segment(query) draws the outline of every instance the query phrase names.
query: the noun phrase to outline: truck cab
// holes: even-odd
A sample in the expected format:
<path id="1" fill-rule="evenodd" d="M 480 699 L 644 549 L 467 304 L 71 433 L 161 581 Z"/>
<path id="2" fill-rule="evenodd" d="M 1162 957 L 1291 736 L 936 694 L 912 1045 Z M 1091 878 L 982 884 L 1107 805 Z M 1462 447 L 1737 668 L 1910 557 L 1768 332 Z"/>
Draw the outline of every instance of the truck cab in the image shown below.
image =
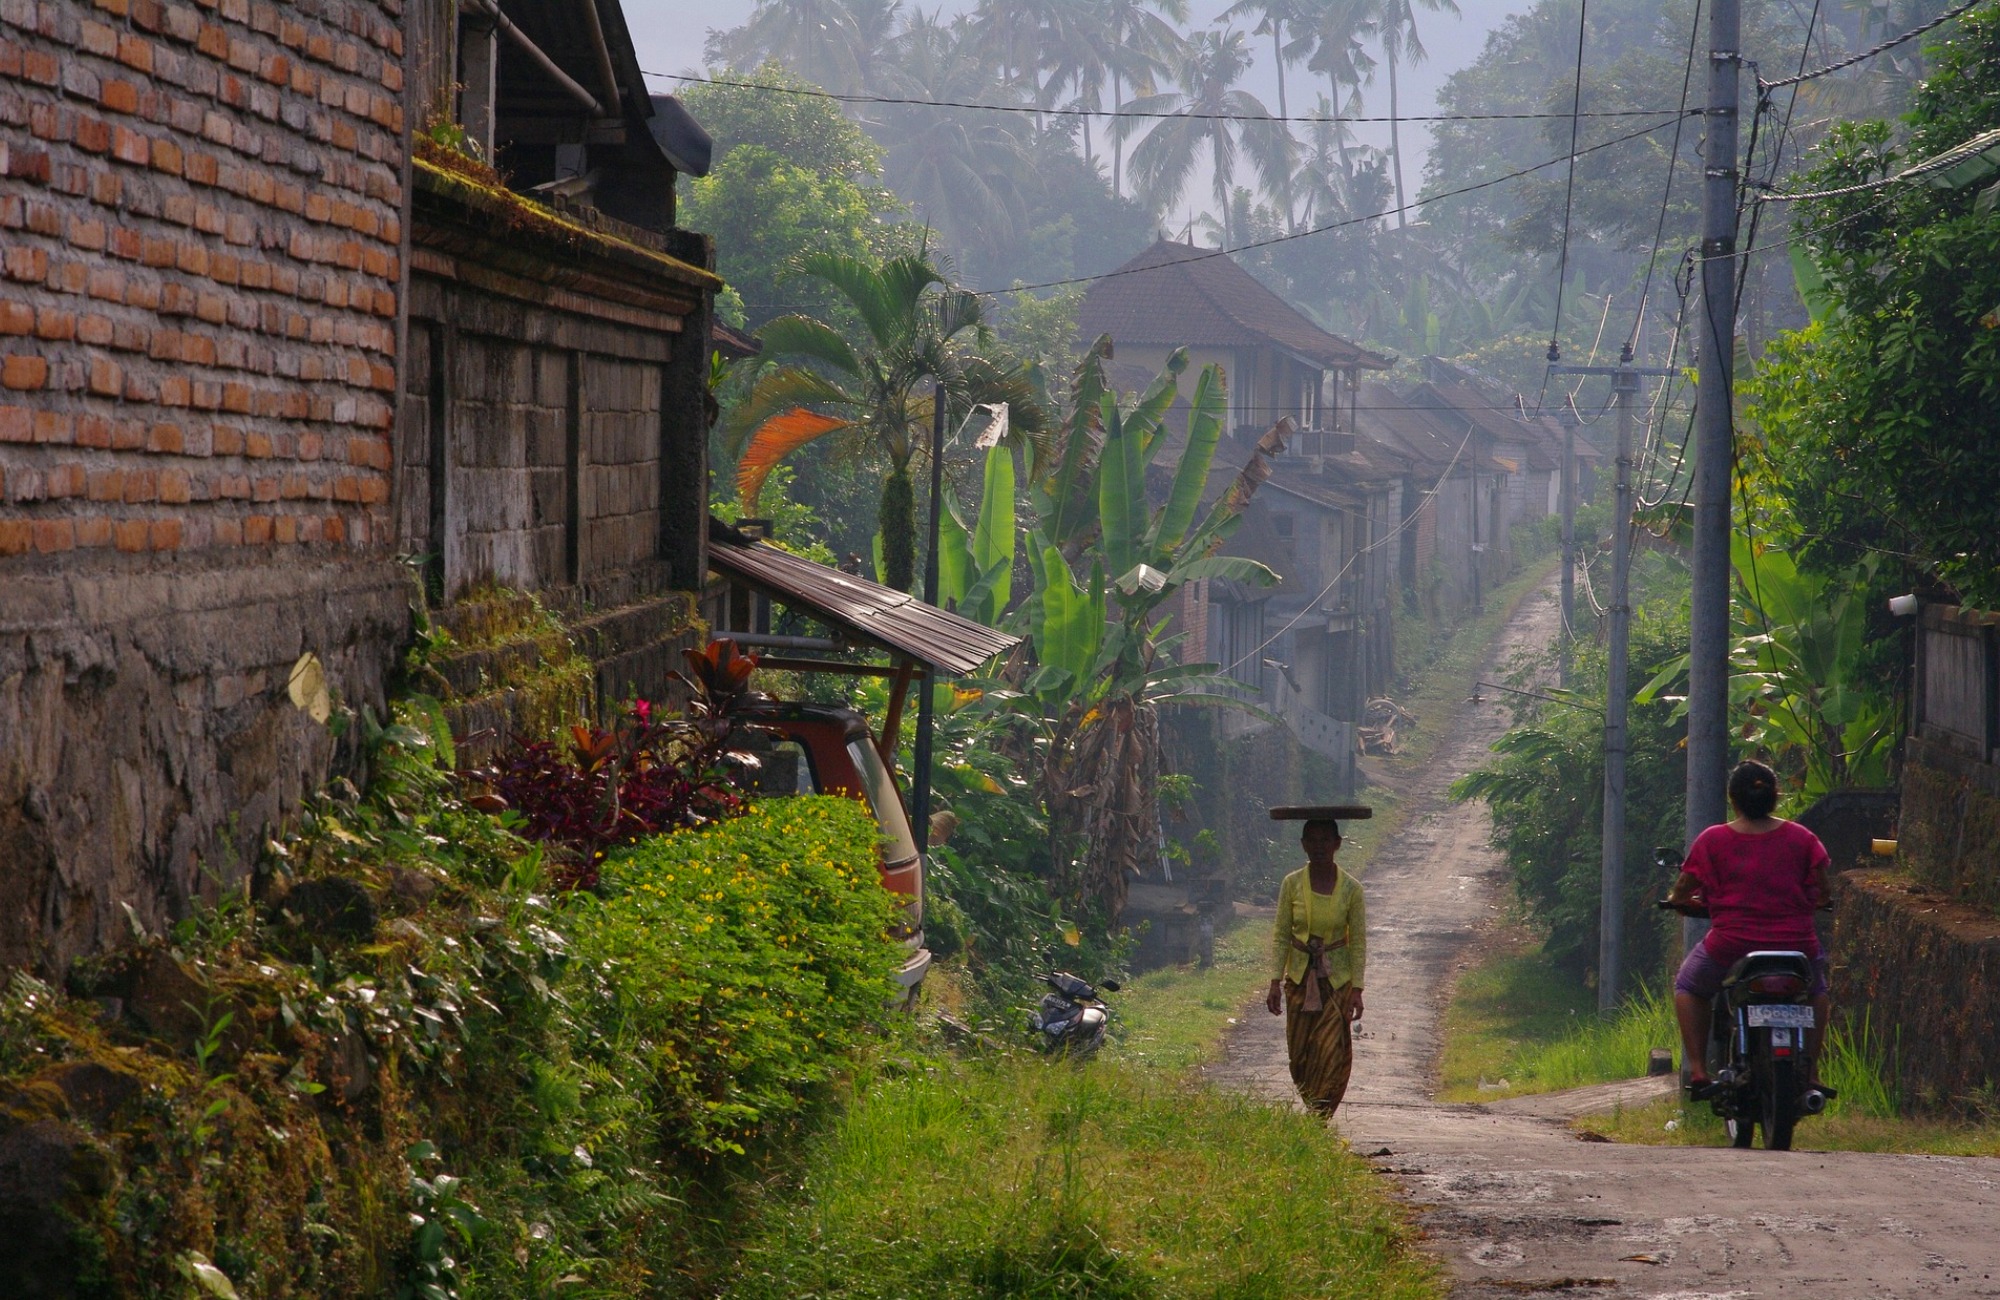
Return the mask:
<path id="1" fill-rule="evenodd" d="M 757 755 L 761 764 L 751 788 L 766 797 L 805 794 L 837 794 L 863 801 L 872 810 L 882 835 L 878 866 L 881 884 L 902 900 L 902 913 L 893 933 L 907 954 L 897 983 L 912 1000 L 933 959 L 923 940 L 925 862 L 917 847 L 901 793 L 890 770 L 884 762 L 862 714 L 846 707 L 752 698 L 738 705 L 732 716 L 745 725 L 739 746 Z"/>

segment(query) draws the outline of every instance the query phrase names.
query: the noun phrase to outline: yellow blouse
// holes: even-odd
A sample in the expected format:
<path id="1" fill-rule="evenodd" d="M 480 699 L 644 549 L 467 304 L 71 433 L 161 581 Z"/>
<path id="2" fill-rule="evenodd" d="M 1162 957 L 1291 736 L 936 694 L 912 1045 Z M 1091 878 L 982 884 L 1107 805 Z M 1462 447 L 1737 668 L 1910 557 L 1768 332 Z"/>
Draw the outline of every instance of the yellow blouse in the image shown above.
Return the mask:
<path id="1" fill-rule="evenodd" d="M 1302 944 L 1315 934 L 1327 942 L 1325 957 L 1331 985 L 1336 989 L 1347 984 L 1365 988 L 1366 928 L 1364 894 L 1358 882 L 1347 871 L 1338 872 L 1332 895 L 1317 895 L 1310 885 L 1309 868 L 1301 868 L 1287 875 L 1281 883 L 1275 919 L 1272 956 L 1272 977 L 1296 983 L 1305 979 L 1309 955 L 1293 945 L 1293 939 Z"/>

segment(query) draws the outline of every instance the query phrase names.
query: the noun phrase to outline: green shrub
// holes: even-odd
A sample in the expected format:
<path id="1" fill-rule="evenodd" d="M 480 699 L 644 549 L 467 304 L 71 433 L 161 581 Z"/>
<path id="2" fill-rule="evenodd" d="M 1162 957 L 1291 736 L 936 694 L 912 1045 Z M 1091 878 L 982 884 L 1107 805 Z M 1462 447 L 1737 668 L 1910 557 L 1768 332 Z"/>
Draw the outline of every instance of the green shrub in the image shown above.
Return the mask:
<path id="1" fill-rule="evenodd" d="M 865 806 L 837 796 L 769 799 L 747 815 L 702 831 L 654 838 L 607 861 L 602 900 L 581 897 L 568 918 L 578 966 L 595 971 L 609 1000 L 593 1015 L 592 1032 L 647 1059 L 654 1073 L 669 1145 L 707 1154 L 738 1153 L 759 1130 L 799 1112 L 889 1003 L 901 951 L 887 936 L 895 904 L 878 882 L 876 824 Z"/>

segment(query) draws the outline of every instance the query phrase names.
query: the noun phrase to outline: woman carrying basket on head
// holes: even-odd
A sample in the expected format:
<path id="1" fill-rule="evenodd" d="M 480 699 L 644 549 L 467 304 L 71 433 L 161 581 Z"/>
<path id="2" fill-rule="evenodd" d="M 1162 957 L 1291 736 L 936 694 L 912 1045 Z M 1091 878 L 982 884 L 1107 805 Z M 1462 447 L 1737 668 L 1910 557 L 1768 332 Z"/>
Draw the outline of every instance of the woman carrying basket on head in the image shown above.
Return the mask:
<path id="1" fill-rule="evenodd" d="M 1286 1037 L 1291 1076 L 1307 1106 L 1330 1117 L 1345 1095 L 1352 1068 L 1352 1025 L 1362 1017 L 1366 947 L 1365 905 L 1359 881 L 1339 868 L 1335 858 L 1342 841 L 1337 823 L 1329 813 L 1367 817 L 1367 809 L 1272 809 L 1273 818 L 1304 817 L 1302 841 L 1308 865 L 1287 875 L 1280 886 L 1274 929 L 1271 979 L 1266 1002 L 1270 1014 L 1286 1016 Z"/>

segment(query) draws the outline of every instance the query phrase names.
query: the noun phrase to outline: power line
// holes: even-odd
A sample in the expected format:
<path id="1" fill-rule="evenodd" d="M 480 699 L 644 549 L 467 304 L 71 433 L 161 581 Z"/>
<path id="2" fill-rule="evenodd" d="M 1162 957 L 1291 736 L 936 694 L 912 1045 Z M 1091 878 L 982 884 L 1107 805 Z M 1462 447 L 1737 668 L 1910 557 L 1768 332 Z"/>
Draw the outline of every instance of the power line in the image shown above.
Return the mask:
<path id="1" fill-rule="evenodd" d="M 1669 211 L 1672 185 L 1676 174 L 1679 148 L 1686 112 L 1701 25 L 1703 0 L 1697 0 L 1691 26 L 1679 106 L 1680 115 L 1676 118 L 1674 138 L 1670 151 L 1668 168 L 1653 245 L 1648 258 L 1646 271 L 1631 333 L 1624 345 L 1628 354 L 1636 348 L 1649 299 L 1651 283 L 1664 238 L 1664 229 Z"/>
<path id="2" fill-rule="evenodd" d="M 928 107 L 1028 115 L 1145 120 L 1174 119 L 1271 123 L 1321 123 L 1456 122 L 1567 119 L 1575 114 L 1536 112 L 1453 113 L 1418 115 L 1247 115 L 1159 110 L 1101 109 L 1072 106 L 1041 108 L 1030 105 L 1012 105 L 981 102 L 838 93 L 816 88 L 787 86 L 718 77 L 643 71 L 642 75 L 701 85 L 710 85 L 829 100 L 845 104 Z M 1602 118 L 1664 116 L 1668 110 L 1596 110 L 1580 116 Z"/>
<path id="3" fill-rule="evenodd" d="M 1471 441 L 1477 426 L 1468 420 L 1467 432 L 1454 456 L 1429 490 L 1420 495 L 1417 505 L 1385 536 L 1356 549 L 1330 580 L 1287 622 L 1259 645 L 1223 669 L 1224 674 L 1229 674 L 1256 658 L 1295 626 L 1342 581 L 1361 557 L 1385 546 L 1409 528 L 1450 478 Z"/>
<path id="4" fill-rule="evenodd" d="M 1792 77 L 1766 82 L 1760 77 L 1756 80 L 1760 93 L 1800 83 L 1833 73 L 1883 53 L 1961 16 L 1984 0 L 1967 0 L 1961 4 L 1902 34 L 1843 60 L 1808 72 L 1802 72 Z"/>
<path id="5" fill-rule="evenodd" d="M 1559 341 L 1570 234 L 1579 120 L 1580 99 L 1587 25 L 1588 0 L 1580 2 L 1572 107 L 1570 118 L 1571 133 L 1558 268 L 1558 278 L 1550 340 L 1547 351 L 1547 362 L 1551 368 L 1562 359 Z M 1541 408 L 1552 371 L 1546 371 L 1537 400 L 1537 410 Z"/>
<path id="6" fill-rule="evenodd" d="M 1376 221 L 1435 202 L 1503 184 L 1566 161 L 1560 156 L 1486 180 L 1417 198 L 1400 205 L 1366 215 L 1347 218 L 1316 227 L 1242 244 L 1233 248 L 1205 250 L 1173 263 L 1123 268 L 1094 275 L 1072 277 L 1029 284 L 1019 284 L 1002 289 L 968 291 L 984 296 L 1068 287 L 1157 270 L 1164 266 L 1174 266 L 1287 243 L 1335 230 Z M 1674 117 L 1577 150 L 1573 158 L 1616 146 L 1652 133 L 1688 114 L 1678 112 Z"/>

